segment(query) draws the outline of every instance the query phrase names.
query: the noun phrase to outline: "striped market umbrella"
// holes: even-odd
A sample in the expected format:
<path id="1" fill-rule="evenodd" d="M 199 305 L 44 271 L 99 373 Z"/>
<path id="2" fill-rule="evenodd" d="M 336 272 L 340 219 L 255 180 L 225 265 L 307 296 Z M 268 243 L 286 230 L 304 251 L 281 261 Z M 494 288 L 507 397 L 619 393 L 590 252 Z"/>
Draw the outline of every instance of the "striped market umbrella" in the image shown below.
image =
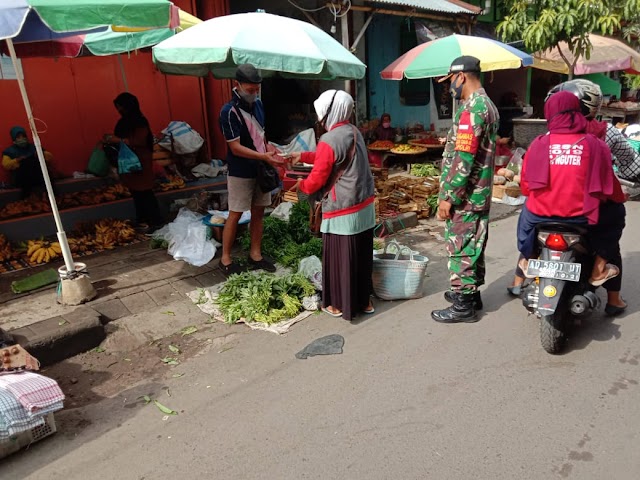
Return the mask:
<path id="1" fill-rule="evenodd" d="M 398 58 L 381 72 L 381 77 L 388 80 L 419 79 L 444 76 L 448 74 L 449 68 L 453 60 L 462 55 L 470 55 L 480 59 L 481 71 L 490 71 L 506 69 L 514 69 L 533 65 L 533 56 L 498 41 L 482 37 L 453 34 L 449 36 L 441 38 L 419 45 Z"/>

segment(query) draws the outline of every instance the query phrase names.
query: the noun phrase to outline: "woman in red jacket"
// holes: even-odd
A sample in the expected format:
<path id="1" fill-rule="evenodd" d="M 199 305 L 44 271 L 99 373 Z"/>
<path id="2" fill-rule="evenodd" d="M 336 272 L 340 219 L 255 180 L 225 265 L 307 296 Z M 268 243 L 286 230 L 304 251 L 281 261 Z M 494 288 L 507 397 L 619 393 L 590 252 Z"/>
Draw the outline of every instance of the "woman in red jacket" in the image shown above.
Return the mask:
<path id="1" fill-rule="evenodd" d="M 614 255 L 611 236 L 598 227 L 601 205 L 605 202 L 623 203 L 625 199 L 619 183 L 614 175 L 610 150 L 604 142 L 587 132 L 588 122 L 581 112 L 579 99 L 570 92 L 562 91 L 551 96 L 545 105 L 545 116 L 548 122 L 549 133 L 535 139 L 528 150 L 523 163 L 521 185 L 523 192 L 528 198 L 518 221 L 518 248 L 524 259 L 518 264 L 525 272 L 527 260 L 536 254 L 536 224 L 547 221 L 561 221 L 567 223 L 579 223 L 591 225 L 590 239 L 597 256 L 589 282 L 596 287 L 620 274 L 619 268 L 609 263 Z"/>
<path id="2" fill-rule="evenodd" d="M 293 155 L 292 162 L 313 163 L 313 168 L 306 180 L 299 180 L 294 188 L 317 199 L 322 199 L 323 269 L 322 276 L 323 298 L 323 311 L 332 316 L 351 320 L 358 313 L 372 314 L 374 310 L 370 297 L 372 292 L 371 280 L 373 261 L 372 253 L 373 231 L 375 226 L 374 183 L 368 161 L 367 147 L 361 134 L 349 121 L 352 114 L 354 101 L 348 93 L 338 90 L 330 90 L 325 92 L 313 103 L 321 125 L 327 132 L 320 139 L 316 151 Z"/>

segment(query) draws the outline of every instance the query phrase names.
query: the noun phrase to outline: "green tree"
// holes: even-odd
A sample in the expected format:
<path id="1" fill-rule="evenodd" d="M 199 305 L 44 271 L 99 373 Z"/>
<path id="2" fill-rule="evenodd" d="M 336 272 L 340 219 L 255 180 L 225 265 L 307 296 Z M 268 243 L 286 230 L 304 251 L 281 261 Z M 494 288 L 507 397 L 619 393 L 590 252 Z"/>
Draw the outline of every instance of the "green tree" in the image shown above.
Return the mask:
<path id="1" fill-rule="evenodd" d="M 504 41 L 523 40 L 526 48 L 533 52 L 556 48 L 568 67 L 571 78 L 576 64 L 581 57 L 589 58 L 591 49 L 589 34 L 611 35 L 636 24 L 640 11 L 640 0 L 503 0 L 507 16 L 497 25 L 497 31 Z M 573 55 L 573 62 L 559 49 L 560 42 L 565 42 Z"/>

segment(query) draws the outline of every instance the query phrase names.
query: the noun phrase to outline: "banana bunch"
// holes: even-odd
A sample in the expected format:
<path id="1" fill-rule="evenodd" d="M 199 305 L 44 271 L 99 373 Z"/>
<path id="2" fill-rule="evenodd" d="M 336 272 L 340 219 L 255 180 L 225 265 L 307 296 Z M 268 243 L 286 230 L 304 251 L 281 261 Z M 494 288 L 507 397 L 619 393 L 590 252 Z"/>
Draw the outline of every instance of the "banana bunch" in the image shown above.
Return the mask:
<path id="1" fill-rule="evenodd" d="M 111 226 L 113 230 L 116 234 L 117 243 L 122 244 L 128 243 L 135 238 L 136 233 L 134 228 L 133 228 L 128 220 L 112 220 Z"/>
<path id="2" fill-rule="evenodd" d="M 185 182 L 183 178 L 177 175 L 168 175 L 169 182 L 161 183 L 160 186 L 163 191 L 166 191 L 176 189 L 185 188 Z"/>
<path id="3" fill-rule="evenodd" d="M 114 232 L 109 231 L 104 233 L 97 233 L 93 242 L 96 249 L 101 250 L 110 250 L 115 248 L 117 244 L 117 240 Z"/>
<path id="4" fill-rule="evenodd" d="M 113 195 L 118 198 L 123 198 L 130 197 L 131 194 L 127 187 L 121 184 L 115 184 L 105 189 L 105 194 Z"/>
<path id="5" fill-rule="evenodd" d="M 47 263 L 61 255 L 61 248 L 59 242 L 50 242 L 40 239 L 42 240 L 29 240 L 27 244 L 27 250 L 26 255 L 31 263 Z"/>
<path id="6" fill-rule="evenodd" d="M 10 244 L 4 235 L 0 234 L 0 263 L 11 259 L 14 257 L 14 253 L 12 249 Z"/>
<path id="7" fill-rule="evenodd" d="M 80 237 L 69 237 L 68 240 L 71 252 L 77 254 L 84 253 L 93 248 L 94 244 L 94 238 L 90 235 L 84 235 Z"/>

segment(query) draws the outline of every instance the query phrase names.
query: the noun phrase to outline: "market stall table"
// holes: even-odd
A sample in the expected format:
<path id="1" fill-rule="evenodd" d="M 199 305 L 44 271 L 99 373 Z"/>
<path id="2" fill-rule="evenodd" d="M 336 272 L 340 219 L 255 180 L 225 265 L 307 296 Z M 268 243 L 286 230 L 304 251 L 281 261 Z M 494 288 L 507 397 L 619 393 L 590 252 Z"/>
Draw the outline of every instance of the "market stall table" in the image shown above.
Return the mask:
<path id="1" fill-rule="evenodd" d="M 640 104 L 635 104 L 635 106 L 622 107 L 618 107 L 602 106 L 599 113 L 603 117 L 608 117 L 612 119 L 621 119 L 620 121 L 623 123 L 638 123 L 640 120 Z"/>

